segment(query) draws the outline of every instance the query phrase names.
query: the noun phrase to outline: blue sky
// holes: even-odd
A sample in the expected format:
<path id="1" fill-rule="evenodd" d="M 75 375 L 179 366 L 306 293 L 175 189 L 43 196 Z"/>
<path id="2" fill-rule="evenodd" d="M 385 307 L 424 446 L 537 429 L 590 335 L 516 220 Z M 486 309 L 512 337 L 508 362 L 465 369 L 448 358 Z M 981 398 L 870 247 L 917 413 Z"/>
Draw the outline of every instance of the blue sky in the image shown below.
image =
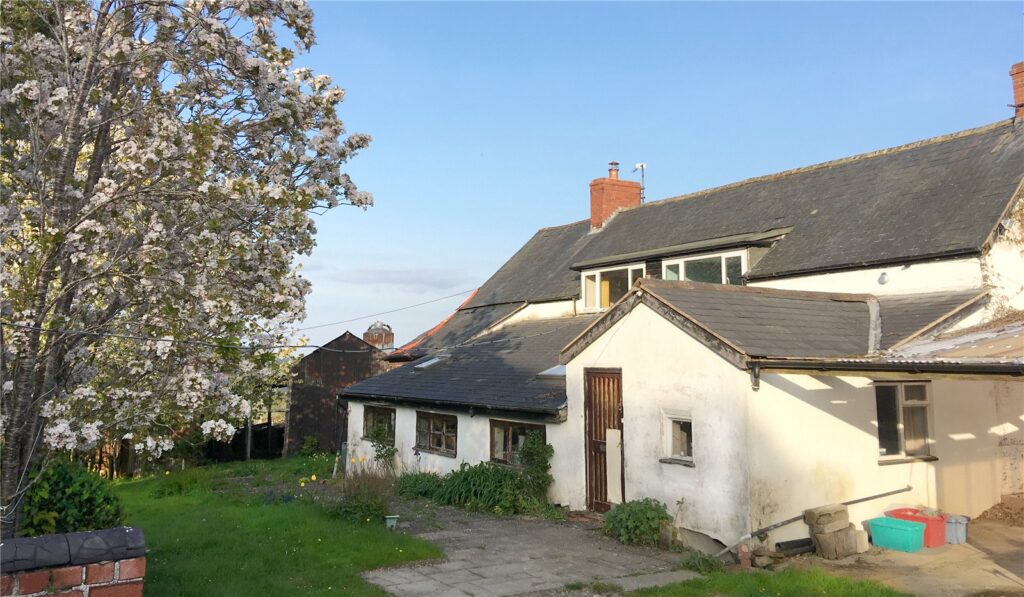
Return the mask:
<path id="1" fill-rule="evenodd" d="M 655 200 L 738 180 L 973 127 L 1012 116 L 1009 66 L 1024 58 L 1024 3 L 386 3 L 313 2 L 319 44 L 297 62 L 332 77 L 348 91 L 340 112 L 349 130 L 372 134 L 373 144 L 345 168 L 362 188 L 375 194 L 376 205 L 367 211 L 342 207 L 317 218 L 318 245 L 303 272 L 313 283 L 304 326 L 348 319 L 436 298 L 479 286 L 540 228 L 589 218 L 589 180 L 605 175 L 607 161 L 618 160 L 627 179 L 635 162 L 647 162 L 647 198 Z M 394 327 L 399 342 L 408 340 L 449 314 L 462 300 L 455 298 L 380 317 Z M 372 318 L 305 332 L 316 345 L 349 329 L 360 335 Z"/>

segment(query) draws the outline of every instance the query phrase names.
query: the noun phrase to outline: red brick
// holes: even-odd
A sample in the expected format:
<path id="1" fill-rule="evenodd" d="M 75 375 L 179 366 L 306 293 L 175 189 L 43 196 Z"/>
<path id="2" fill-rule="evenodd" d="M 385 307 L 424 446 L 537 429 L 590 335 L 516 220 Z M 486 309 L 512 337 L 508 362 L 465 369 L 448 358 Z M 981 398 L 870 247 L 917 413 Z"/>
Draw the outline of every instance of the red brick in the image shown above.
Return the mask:
<path id="1" fill-rule="evenodd" d="M 91 587 L 89 593 L 90 597 L 142 597 L 143 593 L 143 581 L 108 585 Z"/>
<path id="2" fill-rule="evenodd" d="M 93 584 L 107 582 L 113 580 L 114 574 L 114 562 L 102 562 L 104 563 L 91 564 L 86 567 L 86 578 L 85 582 L 88 584 Z"/>
<path id="3" fill-rule="evenodd" d="M 62 589 L 81 585 L 83 581 L 83 566 L 70 566 L 51 570 L 50 584 L 55 588 Z"/>
<path id="4" fill-rule="evenodd" d="M 79 590 L 74 590 L 72 591 L 68 591 L 55 594 L 55 597 L 83 597 L 83 592 Z"/>
<path id="5" fill-rule="evenodd" d="M 23 573 L 18 575 L 18 588 L 20 594 L 29 594 L 44 591 L 49 585 L 50 570 L 39 570 L 37 571 Z"/>
<path id="6" fill-rule="evenodd" d="M 2 575 L 0 578 L 0 595 L 5 597 L 13 594 L 13 575 Z"/>
<path id="7" fill-rule="evenodd" d="M 123 580 L 141 578 L 145 576 L 146 560 L 144 556 L 120 561 L 119 568 L 118 579 Z"/>

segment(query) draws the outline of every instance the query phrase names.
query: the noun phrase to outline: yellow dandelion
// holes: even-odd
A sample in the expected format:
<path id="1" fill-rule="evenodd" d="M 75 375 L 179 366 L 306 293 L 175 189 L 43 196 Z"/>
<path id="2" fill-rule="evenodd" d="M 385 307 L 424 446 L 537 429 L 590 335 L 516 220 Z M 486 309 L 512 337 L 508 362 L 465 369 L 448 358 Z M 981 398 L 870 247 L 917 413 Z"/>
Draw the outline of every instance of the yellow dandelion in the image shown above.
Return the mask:
<path id="1" fill-rule="evenodd" d="M 361 457 L 359 459 L 360 463 L 365 462 L 365 456 L 359 456 Z"/>
<path id="2" fill-rule="evenodd" d="M 300 480 L 300 487 L 304 487 L 305 486 L 305 482 L 301 482 Z"/>
<path id="3" fill-rule="evenodd" d="M 169 475 L 170 473 L 169 471 L 165 471 L 165 475 Z"/>
<path id="4" fill-rule="evenodd" d="M 312 482 L 317 480 L 317 476 L 315 474 L 311 475 L 311 477 Z"/>

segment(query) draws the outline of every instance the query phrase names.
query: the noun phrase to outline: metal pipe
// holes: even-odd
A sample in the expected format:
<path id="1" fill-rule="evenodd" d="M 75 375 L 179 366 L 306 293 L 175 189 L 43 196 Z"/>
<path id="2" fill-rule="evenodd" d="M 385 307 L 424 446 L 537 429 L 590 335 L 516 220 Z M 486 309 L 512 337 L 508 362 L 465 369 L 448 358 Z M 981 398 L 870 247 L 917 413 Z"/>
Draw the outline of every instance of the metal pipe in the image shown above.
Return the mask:
<path id="1" fill-rule="evenodd" d="M 731 546 L 727 547 L 715 556 L 720 557 L 726 554 L 754 536 L 759 535 L 803 519 L 803 514 L 798 515 L 756 530 L 742 536 L 736 543 Z M 912 490 L 912 486 L 908 485 L 904 488 L 842 502 L 840 504 L 846 506 L 906 492 Z"/>

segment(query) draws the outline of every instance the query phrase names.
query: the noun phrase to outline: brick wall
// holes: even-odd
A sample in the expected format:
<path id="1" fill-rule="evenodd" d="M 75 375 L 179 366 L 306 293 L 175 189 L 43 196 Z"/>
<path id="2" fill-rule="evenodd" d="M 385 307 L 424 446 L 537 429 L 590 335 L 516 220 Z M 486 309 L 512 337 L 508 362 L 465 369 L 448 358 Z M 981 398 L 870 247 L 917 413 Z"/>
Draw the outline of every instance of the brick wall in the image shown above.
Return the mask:
<path id="1" fill-rule="evenodd" d="M 0 596 L 34 596 L 97 597 L 141 597 L 143 593 L 143 585 L 147 558 L 143 556 L 128 559 L 95 563 L 83 565 L 75 565 L 5 574 L 0 578 Z"/>

